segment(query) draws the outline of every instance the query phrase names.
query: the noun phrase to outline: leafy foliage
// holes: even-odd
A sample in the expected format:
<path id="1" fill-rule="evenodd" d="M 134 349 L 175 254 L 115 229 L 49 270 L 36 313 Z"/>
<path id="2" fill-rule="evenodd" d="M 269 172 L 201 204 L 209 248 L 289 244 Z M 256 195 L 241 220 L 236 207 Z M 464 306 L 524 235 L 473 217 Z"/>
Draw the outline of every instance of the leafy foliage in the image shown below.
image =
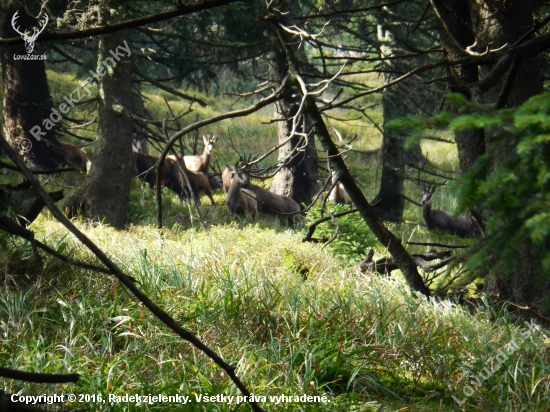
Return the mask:
<path id="1" fill-rule="evenodd" d="M 479 206 L 490 214 L 486 223 L 486 237 L 469 261 L 470 268 L 483 275 L 490 270 L 510 274 L 526 259 L 534 259 L 539 268 L 539 276 L 550 276 L 550 124 L 547 119 L 550 114 L 550 93 L 533 96 L 519 108 L 494 111 L 475 105 L 460 95 L 451 95 L 448 101 L 459 109 L 459 116 L 445 113 L 430 119 L 416 119 L 411 117 L 395 122 L 391 126 L 412 128 L 415 132 L 414 139 L 418 139 L 430 129 L 445 126 L 454 131 L 473 129 L 487 129 L 487 152 L 478 159 L 473 167 L 454 184 L 459 199 L 459 207 L 462 211 Z M 526 244 L 531 245 L 531 256 L 522 256 L 520 248 Z"/>
<path id="2" fill-rule="evenodd" d="M 337 227 L 332 221 L 328 221 L 321 224 L 316 228 L 315 237 L 328 236 L 330 239 L 336 232 L 338 236 L 336 240 L 328 244 L 327 249 L 338 258 L 351 264 L 360 262 L 365 257 L 367 250 L 378 244 L 377 240 L 358 213 L 353 213 L 337 218 Z M 309 226 L 316 220 L 327 215 L 318 207 L 313 207 L 307 214 L 306 222 L 304 226 Z M 338 213 L 349 209 L 350 206 L 335 204 L 329 206 L 330 214 Z"/>

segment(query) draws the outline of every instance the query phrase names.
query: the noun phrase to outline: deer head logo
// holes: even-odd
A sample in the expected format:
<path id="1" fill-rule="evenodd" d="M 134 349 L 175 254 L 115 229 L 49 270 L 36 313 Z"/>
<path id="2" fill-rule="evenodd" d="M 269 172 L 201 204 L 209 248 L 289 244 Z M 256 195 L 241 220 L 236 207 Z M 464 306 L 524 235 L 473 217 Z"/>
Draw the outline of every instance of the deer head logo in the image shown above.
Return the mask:
<path id="1" fill-rule="evenodd" d="M 20 34 L 25 43 L 25 47 L 28 54 L 32 54 L 35 44 L 35 42 L 38 36 L 45 28 L 49 20 L 48 16 L 44 12 L 44 19 L 40 27 L 41 28 L 33 28 L 33 34 L 29 36 L 26 32 L 20 31 L 18 27 L 16 27 L 18 16 L 19 11 L 16 11 L 12 18 L 12 21 L 11 21 L 13 29 L 19 34 Z"/>

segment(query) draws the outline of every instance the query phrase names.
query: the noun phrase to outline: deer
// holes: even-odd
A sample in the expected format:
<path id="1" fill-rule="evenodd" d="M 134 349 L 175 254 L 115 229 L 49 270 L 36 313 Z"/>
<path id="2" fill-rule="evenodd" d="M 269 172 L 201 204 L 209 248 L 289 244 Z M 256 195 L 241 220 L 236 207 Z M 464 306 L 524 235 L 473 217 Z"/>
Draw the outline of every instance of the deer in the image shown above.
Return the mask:
<path id="1" fill-rule="evenodd" d="M 87 173 L 87 158 L 84 150 L 71 143 L 60 141 L 60 146 L 63 150 L 66 159 L 69 164 L 78 170 L 82 172 Z"/>
<path id="2" fill-rule="evenodd" d="M 235 172 L 235 167 L 231 166 L 226 166 L 226 167 L 222 173 L 221 177 L 222 179 L 222 185 L 225 192 L 227 194 L 230 188 L 231 184 L 231 176 L 232 172 Z"/>
<path id="3" fill-rule="evenodd" d="M 215 145 L 218 140 L 218 136 L 214 136 L 210 139 L 203 135 L 203 141 L 205 146 L 202 155 L 197 155 L 193 156 L 189 155 L 184 157 L 185 166 L 189 170 L 193 172 L 201 172 L 208 176 L 208 174 L 211 158 L 213 151 Z"/>
<path id="4" fill-rule="evenodd" d="M 36 40 L 38 36 L 46 27 L 49 20 L 48 14 L 44 13 L 44 19 L 39 29 L 35 28 L 34 27 L 33 34 L 29 36 L 26 32 L 20 31 L 19 27 L 16 27 L 16 22 L 19 17 L 18 12 L 20 11 L 16 11 L 13 16 L 11 21 L 13 29 L 17 33 L 21 36 L 25 43 L 25 47 L 28 54 L 30 54 L 33 52 Z"/>
<path id="5" fill-rule="evenodd" d="M 257 203 L 257 207 L 258 213 L 277 216 L 286 215 L 288 222 L 301 220 L 300 207 L 296 201 L 288 197 L 276 194 L 253 184 L 249 181 L 248 177 L 244 178 L 244 174 L 236 166 L 234 173 L 238 174 L 243 182 L 241 189 L 241 192 L 246 196 L 251 196 Z"/>
<path id="6" fill-rule="evenodd" d="M 328 199 L 336 203 L 348 205 L 351 205 L 352 203 L 351 199 L 348 194 L 341 182 L 335 182 L 335 175 L 334 170 L 331 170 L 331 175 L 332 183 L 334 186 L 329 195 Z"/>
<path id="7" fill-rule="evenodd" d="M 438 230 L 445 233 L 454 234 L 462 238 L 474 237 L 475 233 L 475 225 L 471 218 L 466 214 L 460 215 L 455 218 L 452 213 L 440 210 L 433 210 L 432 207 L 431 198 L 435 191 L 435 187 L 431 186 L 423 186 L 423 195 L 421 203 L 422 204 L 424 220 L 429 231 Z"/>
<path id="8" fill-rule="evenodd" d="M 249 190 L 243 188 L 248 182 L 248 176 L 244 175 L 239 176 L 237 172 L 233 170 L 230 177 L 231 183 L 230 187 L 226 195 L 226 203 L 231 213 L 234 213 L 238 215 L 250 214 L 254 218 L 258 216 L 258 205 L 252 194 Z"/>
<path id="9" fill-rule="evenodd" d="M 134 176 L 142 179 L 149 184 L 150 189 L 155 189 L 157 185 L 156 167 L 159 159 L 158 156 L 150 155 L 138 152 L 134 152 Z M 166 158 L 163 166 L 161 180 L 161 187 L 167 187 L 178 195 L 182 199 L 188 195 L 183 185 L 183 179 L 177 164 L 171 159 Z"/>
<path id="10" fill-rule="evenodd" d="M 216 204 L 213 198 L 213 192 L 208 178 L 206 174 L 198 171 L 194 171 L 187 169 L 184 157 L 178 156 L 170 155 L 165 158 L 175 163 L 176 165 L 179 164 L 178 168 L 178 172 L 181 174 L 180 166 L 184 170 L 185 170 L 193 191 L 197 196 L 201 194 L 206 194 L 209 198 L 212 205 Z M 182 174 L 182 180 L 185 188 L 186 186 L 185 181 Z M 184 197 L 188 198 L 188 192 L 186 189 Z"/>

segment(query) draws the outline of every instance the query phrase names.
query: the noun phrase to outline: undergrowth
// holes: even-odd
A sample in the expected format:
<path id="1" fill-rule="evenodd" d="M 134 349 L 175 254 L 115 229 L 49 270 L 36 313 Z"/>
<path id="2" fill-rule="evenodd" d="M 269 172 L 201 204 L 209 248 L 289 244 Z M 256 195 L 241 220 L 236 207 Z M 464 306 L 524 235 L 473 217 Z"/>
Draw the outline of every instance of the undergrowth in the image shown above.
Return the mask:
<path id="1" fill-rule="evenodd" d="M 148 226 L 130 226 L 127 231 L 81 227 L 124 271 L 135 278 L 140 288 L 174 318 L 237 367 L 237 372 L 255 395 L 325 395 L 331 402 L 310 404 L 296 403 L 275 404 L 267 399 L 263 405 L 266 410 L 312 411 L 357 410 L 392 410 L 407 407 L 414 411 L 460 410 L 450 396 L 461 400 L 472 379 L 482 373 L 487 361 L 514 338 L 519 346 L 490 377 L 476 386 L 462 408 L 466 410 L 543 411 L 550 406 L 548 395 L 549 351 L 545 333 L 537 327 L 524 339 L 520 336 L 526 325 L 512 321 L 506 314 L 486 306 L 473 315 L 447 302 L 437 303 L 411 293 L 401 280 L 365 275 L 348 268 L 317 245 L 303 243 L 292 230 L 262 228 L 253 224 L 212 226 L 208 231 L 158 229 Z M 0 244 L 5 255 L 19 258 L 6 265 L 0 299 L 0 331 L 2 338 L 0 361 L 5 367 L 50 373 L 80 373 L 78 384 L 40 385 L 2 379 L 4 391 L 29 395 L 61 393 L 114 395 L 137 394 L 191 395 L 202 394 L 236 396 L 240 394 L 227 376 L 201 353 L 177 337 L 152 316 L 111 277 L 69 267 L 47 257 L 42 268 L 36 264 L 29 244 L 4 236 Z M 201 410 L 215 411 L 248 410 L 248 406 L 213 403 L 131 405 L 90 402 L 67 406 L 97 410 Z M 34 226 L 37 237 L 74 258 L 95 261 L 59 224 L 42 217 Z M 466 370 L 472 377 L 461 377 Z"/>

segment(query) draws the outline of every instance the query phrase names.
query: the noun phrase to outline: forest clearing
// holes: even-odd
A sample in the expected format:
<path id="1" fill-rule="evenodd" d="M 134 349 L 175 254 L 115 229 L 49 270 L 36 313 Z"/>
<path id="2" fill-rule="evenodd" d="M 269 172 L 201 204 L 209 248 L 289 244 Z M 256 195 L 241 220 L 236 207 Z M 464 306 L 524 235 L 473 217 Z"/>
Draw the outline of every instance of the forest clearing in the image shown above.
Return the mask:
<path id="1" fill-rule="evenodd" d="M 0 5 L 1 116 L 0 147 L 0 264 L 0 411 L 550 411 L 550 96 L 548 89 L 549 6 L 546 2 L 418 0 L 410 1 L 163 0 L 153 2 L 108 0 L 82 2 L 9 0 Z"/>

